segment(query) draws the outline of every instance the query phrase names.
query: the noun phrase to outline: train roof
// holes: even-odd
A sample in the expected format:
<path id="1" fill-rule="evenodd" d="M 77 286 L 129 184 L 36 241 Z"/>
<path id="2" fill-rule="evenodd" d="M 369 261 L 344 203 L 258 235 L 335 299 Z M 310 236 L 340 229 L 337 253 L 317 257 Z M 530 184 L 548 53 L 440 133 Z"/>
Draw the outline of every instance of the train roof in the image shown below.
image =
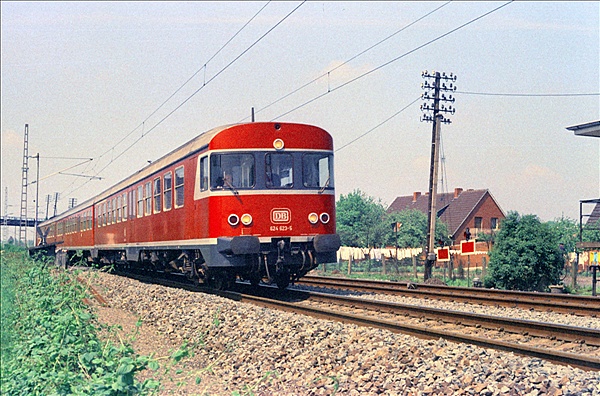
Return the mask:
<path id="1" fill-rule="evenodd" d="M 43 226 L 46 222 L 51 223 L 88 209 L 96 203 L 113 194 L 118 192 L 158 171 L 179 159 L 198 151 L 205 147 L 207 147 L 211 139 L 220 132 L 231 127 L 242 124 L 230 124 L 211 129 L 199 135 L 175 149 L 159 159 L 153 162 L 99 194 L 64 212 L 39 224 Z"/>
<path id="2" fill-rule="evenodd" d="M 230 128 L 249 124 L 251 123 L 240 123 L 236 124 L 230 124 L 214 128 L 202 133 L 191 140 L 183 144 L 157 160 L 148 165 L 97 195 L 90 198 L 78 205 L 52 218 L 40 223 L 41 226 L 63 219 L 86 210 L 98 202 L 142 180 L 179 160 L 204 149 L 208 147 L 212 139 L 221 132 Z M 251 124 L 276 124 L 272 122 L 257 122 Z"/>

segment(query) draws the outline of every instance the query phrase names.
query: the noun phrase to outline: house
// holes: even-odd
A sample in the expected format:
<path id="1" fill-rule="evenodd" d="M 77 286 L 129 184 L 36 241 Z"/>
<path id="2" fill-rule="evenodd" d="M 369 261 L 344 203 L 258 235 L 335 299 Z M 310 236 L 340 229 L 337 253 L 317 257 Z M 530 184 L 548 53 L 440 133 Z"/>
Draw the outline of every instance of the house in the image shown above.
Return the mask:
<path id="1" fill-rule="evenodd" d="M 447 224 L 454 244 L 458 244 L 465 239 L 464 234 L 468 227 L 473 239 L 480 233 L 489 234 L 498 230 L 501 221 L 505 218 L 505 214 L 491 194 L 488 189 L 469 189 L 455 188 L 454 193 L 438 193 L 436 205 L 438 219 Z M 429 193 L 414 192 L 412 196 L 405 196 L 397 197 L 386 211 L 389 213 L 412 209 L 418 210 L 427 214 Z"/>

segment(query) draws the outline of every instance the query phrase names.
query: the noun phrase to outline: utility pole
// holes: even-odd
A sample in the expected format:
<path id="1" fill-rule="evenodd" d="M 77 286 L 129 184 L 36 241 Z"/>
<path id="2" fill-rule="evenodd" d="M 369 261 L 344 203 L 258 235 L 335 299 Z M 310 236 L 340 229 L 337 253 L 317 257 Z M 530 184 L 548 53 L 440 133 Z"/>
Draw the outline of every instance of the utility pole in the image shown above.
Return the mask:
<path id="1" fill-rule="evenodd" d="M 19 242 L 24 244 L 23 246 L 27 247 L 27 201 L 28 179 L 28 158 L 29 160 L 28 151 L 28 124 L 25 124 L 24 137 L 23 163 L 22 166 L 22 183 L 20 216 L 19 229 Z"/>
<path id="2" fill-rule="evenodd" d="M 435 227 L 437 215 L 436 202 L 437 204 L 437 188 L 438 174 L 439 152 L 441 129 L 441 124 L 444 123 L 448 124 L 452 122 L 444 117 L 443 113 L 455 114 L 455 109 L 450 106 L 447 107 L 442 103 L 447 102 L 452 103 L 456 100 L 450 95 L 446 96 L 445 92 L 457 90 L 453 83 L 456 79 L 456 76 L 452 74 L 448 75 L 445 73 L 423 71 L 422 76 L 425 80 L 421 87 L 425 91 L 422 95 L 422 99 L 426 101 L 420 108 L 424 113 L 420 121 L 433 122 L 432 137 L 431 158 L 428 203 L 428 216 L 427 253 L 424 272 L 424 281 L 432 277 L 432 269 L 436 260 L 435 247 Z M 429 81 L 433 79 L 433 85 Z"/>
<path id="3" fill-rule="evenodd" d="M 54 203 L 54 212 L 53 216 L 54 218 L 57 214 L 57 203 L 59 199 L 59 193 L 57 192 L 55 192 Z"/>

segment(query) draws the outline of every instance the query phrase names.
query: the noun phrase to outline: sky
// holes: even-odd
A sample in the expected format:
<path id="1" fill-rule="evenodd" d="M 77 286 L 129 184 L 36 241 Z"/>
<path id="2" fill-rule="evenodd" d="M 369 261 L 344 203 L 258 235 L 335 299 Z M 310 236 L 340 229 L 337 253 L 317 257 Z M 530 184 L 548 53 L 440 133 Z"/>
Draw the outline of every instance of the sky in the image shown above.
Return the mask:
<path id="1" fill-rule="evenodd" d="M 80 203 L 106 189 L 204 131 L 223 125 L 249 121 L 254 107 L 256 121 L 294 122 L 317 125 L 334 136 L 337 197 L 359 190 L 387 206 L 398 196 L 428 191 L 432 124 L 421 120 L 423 70 L 456 74 L 455 112 L 441 128 L 441 162 L 438 192 L 452 192 L 456 188 L 488 189 L 505 213 L 536 214 L 543 222 L 563 217 L 579 220 L 579 201 L 600 197 L 600 139 L 574 135 L 567 127 L 600 120 L 600 2 L 290 2 L 1 2 L 1 214 L 20 215 L 24 129 L 28 123 L 30 157 L 40 154 L 39 214 L 45 217 L 48 196 L 59 192 L 58 213 L 67 209 L 70 198 Z M 34 217 L 36 183 L 28 188 L 29 214 Z M 29 158 L 29 182 L 36 180 L 36 159 Z"/>

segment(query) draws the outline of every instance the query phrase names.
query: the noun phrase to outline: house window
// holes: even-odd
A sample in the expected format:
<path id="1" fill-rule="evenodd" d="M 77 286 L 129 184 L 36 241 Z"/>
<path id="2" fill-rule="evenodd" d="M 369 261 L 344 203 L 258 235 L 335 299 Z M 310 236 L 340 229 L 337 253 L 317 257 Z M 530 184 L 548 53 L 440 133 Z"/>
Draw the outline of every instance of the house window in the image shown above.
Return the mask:
<path id="1" fill-rule="evenodd" d="M 171 209 L 172 207 L 172 174 L 173 173 L 169 172 L 163 175 L 163 184 L 164 206 L 164 210 L 167 211 Z"/>
<path id="2" fill-rule="evenodd" d="M 474 228 L 479 229 L 483 228 L 482 227 L 482 217 L 475 217 L 474 222 Z"/>
<path id="3" fill-rule="evenodd" d="M 498 229 L 498 218 L 491 218 L 490 225 L 491 223 L 491 229 L 496 230 Z"/>
<path id="4" fill-rule="evenodd" d="M 153 194 L 154 192 L 154 213 L 159 213 L 161 210 L 161 179 L 157 177 L 154 181 Z"/>
<path id="5" fill-rule="evenodd" d="M 175 169 L 175 208 L 183 207 L 184 203 L 184 166 Z"/>

